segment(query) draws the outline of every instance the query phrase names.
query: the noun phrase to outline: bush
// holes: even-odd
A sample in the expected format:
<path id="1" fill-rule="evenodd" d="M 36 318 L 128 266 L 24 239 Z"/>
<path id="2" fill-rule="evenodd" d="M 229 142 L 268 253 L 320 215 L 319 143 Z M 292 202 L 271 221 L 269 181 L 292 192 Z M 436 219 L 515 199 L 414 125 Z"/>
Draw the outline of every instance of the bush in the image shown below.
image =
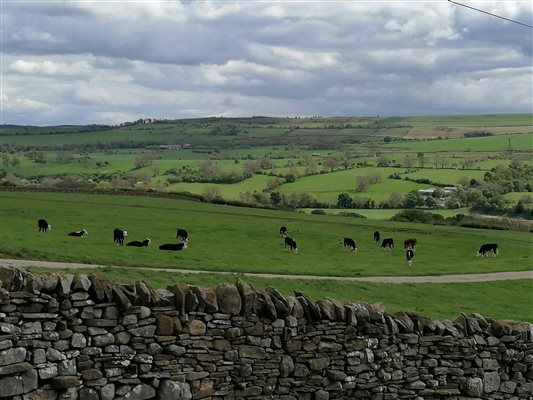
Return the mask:
<path id="1" fill-rule="evenodd" d="M 358 213 L 352 212 L 342 212 L 337 215 L 339 215 L 345 217 L 357 218 L 366 219 L 367 217 Z"/>
<path id="2" fill-rule="evenodd" d="M 444 219 L 442 216 L 428 212 L 417 210 L 405 210 L 397 214 L 392 217 L 391 220 L 395 221 L 412 222 L 416 222 L 429 224 L 433 224 L 437 220 L 443 221 Z"/>
<path id="3" fill-rule="evenodd" d="M 326 212 L 324 210 L 320 209 L 316 209 L 311 211 L 311 214 L 320 215 L 326 215 Z"/>

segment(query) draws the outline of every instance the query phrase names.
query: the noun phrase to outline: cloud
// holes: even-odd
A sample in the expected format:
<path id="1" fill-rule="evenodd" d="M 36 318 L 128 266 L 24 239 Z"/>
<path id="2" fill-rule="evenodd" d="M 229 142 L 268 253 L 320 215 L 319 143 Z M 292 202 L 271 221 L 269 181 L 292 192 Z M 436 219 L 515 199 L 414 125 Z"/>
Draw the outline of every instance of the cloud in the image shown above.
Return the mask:
<path id="1" fill-rule="evenodd" d="M 445 2 L 217 2 L 129 2 L 126 7 L 122 2 L 43 2 L 12 2 L 3 4 L 3 90 L 9 99 L 17 99 L 2 111 L 5 123 L 33 124 L 119 122 L 120 118 L 156 117 L 161 118 L 196 117 L 210 115 L 377 115 L 504 112 L 532 112 L 532 31 L 517 25 Z M 526 2 L 479 2 L 471 5 L 531 23 L 531 5 Z"/>
<path id="2" fill-rule="evenodd" d="M 16 73 L 26 75 L 38 76 L 41 75 L 51 77 L 86 77 L 90 75 L 90 65 L 85 61 L 79 61 L 71 63 L 49 61 L 35 62 L 20 59 L 10 63 L 10 71 Z"/>

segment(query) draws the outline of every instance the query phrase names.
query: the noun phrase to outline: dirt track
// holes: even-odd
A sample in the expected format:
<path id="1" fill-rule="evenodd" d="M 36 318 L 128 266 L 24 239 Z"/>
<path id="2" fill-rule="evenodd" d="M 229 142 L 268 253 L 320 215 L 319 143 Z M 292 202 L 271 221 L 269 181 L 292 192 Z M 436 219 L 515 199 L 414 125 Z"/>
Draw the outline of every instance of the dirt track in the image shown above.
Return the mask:
<path id="1" fill-rule="evenodd" d="M 239 273 L 238 276 L 281 279 L 325 280 L 354 281 L 392 283 L 431 283 L 478 282 L 523 279 L 533 279 L 533 271 L 520 271 L 518 272 L 502 272 L 479 274 L 465 274 L 451 275 L 429 276 L 390 276 L 356 277 L 320 276 L 296 275 L 265 274 L 257 273 Z M 90 264 L 68 263 L 54 262 L 31 260 L 7 259 L 0 259 L 0 267 L 31 267 L 55 269 L 87 269 L 110 268 L 124 268 L 117 266 L 107 266 Z M 162 268 L 148 268 L 140 267 L 137 269 L 177 273 L 185 273 L 198 274 L 202 273 L 221 274 L 238 274 L 230 272 L 221 272 L 202 270 L 168 269 Z"/>

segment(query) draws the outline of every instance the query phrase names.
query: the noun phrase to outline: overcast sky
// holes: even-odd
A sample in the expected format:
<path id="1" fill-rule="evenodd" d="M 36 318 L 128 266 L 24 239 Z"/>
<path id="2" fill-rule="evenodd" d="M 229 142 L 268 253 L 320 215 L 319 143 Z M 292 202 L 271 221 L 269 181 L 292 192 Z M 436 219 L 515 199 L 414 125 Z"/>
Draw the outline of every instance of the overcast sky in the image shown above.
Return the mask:
<path id="1" fill-rule="evenodd" d="M 443 0 L 421 1 L 138 1 L 3 1 L 1 6 L 2 38 L 1 46 L 2 104 L 1 123 L 42 125 L 102 123 L 117 123 L 143 118 L 174 118 L 265 115 L 274 116 L 368 116 L 532 112 L 532 29 L 480 13 Z M 469 5 L 532 25 L 532 1 L 508 1 L 464 2 Z"/>

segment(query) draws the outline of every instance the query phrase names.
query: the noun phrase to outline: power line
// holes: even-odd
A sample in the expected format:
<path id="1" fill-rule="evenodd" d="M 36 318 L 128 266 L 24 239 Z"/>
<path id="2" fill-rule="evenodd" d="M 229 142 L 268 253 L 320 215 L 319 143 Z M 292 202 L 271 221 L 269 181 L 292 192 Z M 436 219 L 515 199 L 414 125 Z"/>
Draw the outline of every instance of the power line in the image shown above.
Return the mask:
<path id="1" fill-rule="evenodd" d="M 452 0 L 448 0 L 449 2 L 468 8 L 472 9 L 476 11 L 499 18 L 505 20 L 533 29 L 533 26 L 528 24 L 523 23 L 512 19 L 506 18 L 502 16 L 495 14 L 490 13 L 486 11 L 476 8 L 463 4 L 457 2 Z"/>

